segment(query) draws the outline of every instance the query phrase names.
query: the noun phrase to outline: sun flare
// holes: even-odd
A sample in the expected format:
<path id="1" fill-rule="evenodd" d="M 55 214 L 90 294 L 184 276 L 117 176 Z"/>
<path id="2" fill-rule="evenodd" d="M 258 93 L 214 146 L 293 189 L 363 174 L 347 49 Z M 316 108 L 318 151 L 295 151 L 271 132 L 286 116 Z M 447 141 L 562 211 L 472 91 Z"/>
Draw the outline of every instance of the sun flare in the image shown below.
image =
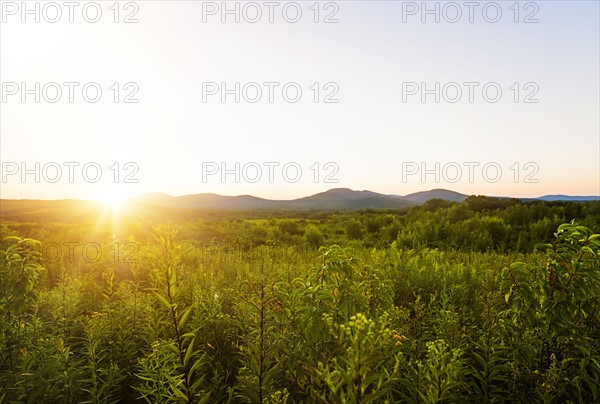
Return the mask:
<path id="1" fill-rule="evenodd" d="M 107 208 L 111 209 L 112 210 L 117 210 L 117 211 L 122 209 L 126 202 L 126 197 L 117 193 L 112 193 L 108 195 L 107 195 L 102 198 L 101 197 L 101 202 L 105 204 Z"/>
<path id="2" fill-rule="evenodd" d="M 132 211 L 130 201 L 131 195 L 121 192 L 119 188 L 109 188 L 94 198 L 99 205 L 100 209 L 98 213 L 97 225 L 98 229 L 105 226 L 109 226 L 113 236 L 117 237 L 125 223 L 131 219 Z"/>
<path id="3" fill-rule="evenodd" d="M 114 213 L 117 213 L 121 211 L 125 208 L 127 204 L 128 196 L 116 189 L 106 190 L 102 195 L 99 195 L 96 199 L 104 205 L 105 209 Z"/>

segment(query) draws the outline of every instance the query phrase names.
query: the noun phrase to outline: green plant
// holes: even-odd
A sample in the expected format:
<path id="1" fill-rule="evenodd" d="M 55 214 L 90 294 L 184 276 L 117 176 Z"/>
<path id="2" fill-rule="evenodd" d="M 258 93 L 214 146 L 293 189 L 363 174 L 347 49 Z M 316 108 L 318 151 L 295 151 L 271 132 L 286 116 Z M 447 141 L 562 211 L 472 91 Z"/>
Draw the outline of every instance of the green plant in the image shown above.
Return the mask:
<path id="1" fill-rule="evenodd" d="M 319 363 L 316 373 L 322 380 L 327 389 L 321 391 L 313 389 L 312 396 L 322 402 L 333 402 L 361 404 L 379 402 L 385 398 L 389 398 L 390 390 L 397 376 L 401 356 L 394 347 L 406 337 L 396 335 L 388 327 L 387 316 L 383 315 L 378 322 L 369 319 L 362 314 L 358 313 L 350 318 L 346 324 L 336 325 L 331 317 L 326 317 L 326 321 L 330 327 L 330 331 L 337 341 L 340 348 L 339 356 L 333 357 L 327 364 Z"/>
<path id="2" fill-rule="evenodd" d="M 416 373 L 418 400 L 427 403 L 434 403 L 446 401 L 452 401 L 458 399 L 457 389 L 461 384 L 464 372 L 463 363 L 461 359 L 462 353 L 460 349 L 450 350 L 444 340 L 429 341 L 426 344 L 427 351 L 426 356 L 423 360 L 416 361 L 412 374 Z"/>
<path id="3" fill-rule="evenodd" d="M 244 310 L 244 315 L 249 321 L 250 329 L 246 334 L 241 349 L 243 366 L 240 370 L 238 380 L 242 397 L 253 403 L 261 403 L 274 392 L 274 380 L 280 370 L 276 357 L 280 348 L 278 339 L 277 328 L 273 318 L 273 312 L 277 303 L 272 287 L 268 284 L 264 275 L 259 274 L 257 279 L 250 287 L 251 294 L 247 300 L 248 310 Z"/>
<path id="4" fill-rule="evenodd" d="M 560 372 L 559 380 L 565 386 L 558 389 L 554 399 L 576 399 L 580 401 L 597 400 L 599 396 L 600 364 L 597 325 L 600 321 L 598 312 L 600 283 L 600 236 L 587 228 L 570 222 L 559 226 L 554 243 L 541 245 L 539 249 L 545 251 L 544 264 L 532 266 L 522 262 L 516 262 L 502 272 L 502 285 L 506 302 L 510 304 L 514 326 L 523 333 L 531 332 L 536 336 L 539 346 L 537 350 L 538 362 L 536 368 L 540 375 L 539 383 L 543 383 L 544 374 L 548 372 Z"/>
<path id="5" fill-rule="evenodd" d="M 206 402 L 210 396 L 210 392 L 204 392 L 202 388 L 204 377 L 200 372 L 205 363 L 205 355 L 199 350 L 195 349 L 196 336 L 194 331 L 186 332 L 186 325 L 192 314 L 193 305 L 181 310 L 179 304 L 176 300 L 179 292 L 179 284 L 177 278 L 177 268 L 180 263 L 183 249 L 175 240 L 178 232 L 168 227 L 158 229 L 157 241 L 162 251 L 162 255 L 156 262 L 158 275 L 162 276 L 162 288 L 152 289 L 161 307 L 166 311 L 171 330 L 172 340 L 157 344 L 159 349 L 152 350 L 154 355 L 145 361 L 140 362 L 141 370 L 138 375 L 145 383 L 138 388 L 144 398 L 150 402 L 149 396 L 155 399 L 162 399 L 168 397 L 179 402 L 190 403 Z M 157 363 L 153 360 L 163 355 L 166 360 L 164 364 Z M 148 375 L 160 375 L 159 379 L 155 381 L 153 377 Z M 166 369 L 156 368 L 165 365 Z M 157 393 L 152 389 L 159 389 Z"/>

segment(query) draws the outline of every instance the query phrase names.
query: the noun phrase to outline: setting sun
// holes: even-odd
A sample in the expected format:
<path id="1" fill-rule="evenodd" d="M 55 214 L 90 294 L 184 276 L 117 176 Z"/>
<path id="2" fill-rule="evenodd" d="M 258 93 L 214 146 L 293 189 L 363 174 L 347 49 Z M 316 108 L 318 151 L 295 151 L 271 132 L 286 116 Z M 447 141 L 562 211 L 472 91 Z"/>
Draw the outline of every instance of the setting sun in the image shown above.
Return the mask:
<path id="1" fill-rule="evenodd" d="M 107 206 L 106 207 L 114 211 L 121 210 L 126 203 L 127 199 L 126 196 L 117 192 L 111 192 L 98 199 Z"/>
<path id="2" fill-rule="evenodd" d="M 110 226 L 113 235 L 117 235 L 123 225 L 123 221 L 130 217 L 131 213 L 131 209 L 129 209 L 129 201 L 130 195 L 123 192 L 118 188 L 115 187 L 106 189 L 94 198 L 98 202 L 100 210 L 98 211 L 97 228 L 107 225 Z"/>
<path id="3" fill-rule="evenodd" d="M 121 189 L 113 186 L 114 187 L 108 187 L 103 189 L 101 193 L 97 194 L 94 199 L 103 204 L 106 210 L 109 210 L 114 213 L 118 212 L 123 210 L 130 196 Z"/>

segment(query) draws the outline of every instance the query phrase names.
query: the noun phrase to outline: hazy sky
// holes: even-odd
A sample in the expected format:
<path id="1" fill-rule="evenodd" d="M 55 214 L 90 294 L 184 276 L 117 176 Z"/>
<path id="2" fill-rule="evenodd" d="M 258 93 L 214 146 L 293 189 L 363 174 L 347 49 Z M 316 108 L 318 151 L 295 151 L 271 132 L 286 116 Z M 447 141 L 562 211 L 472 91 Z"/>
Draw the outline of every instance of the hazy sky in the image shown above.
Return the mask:
<path id="1" fill-rule="evenodd" d="M 403 194 L 435 188 L 446 188 L 469 194 L 536 196 L 547 194 L 600 194 L 599 59 L 599 5 L 598 1 L 475 2 L 426 2 L 431 14 L 423 13 L 422 2 L 380 1 L 294 2 L 226 2 L 231 14 L 223 14 L 223 2 L 149 1 L 120 2 L 116 8 L 113 1 L 80 2 L 71 9 L 63 2 L 26 2 L 33 14 L 23 14 L 22 2 L 1 1 L 0 49 L 2 198 L 94 198 L 107 192 L 131 194 L 159 191 L 176 195 L 209 192 L 288 199 L 339 187 Z M 92 102 L 99 87 L 103 93 L 97 102 Z M 23 168 L 33 171 L 22 179 Z M 231 171 L 222 179 L 223 168 Z"/>

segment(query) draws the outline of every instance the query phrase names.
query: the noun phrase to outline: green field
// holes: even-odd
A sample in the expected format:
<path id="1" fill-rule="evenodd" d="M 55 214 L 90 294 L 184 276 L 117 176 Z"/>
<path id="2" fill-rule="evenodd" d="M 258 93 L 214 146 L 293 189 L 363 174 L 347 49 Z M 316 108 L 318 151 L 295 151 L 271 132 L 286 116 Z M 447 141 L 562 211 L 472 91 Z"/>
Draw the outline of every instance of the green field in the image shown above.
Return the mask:
<path id="1" fill-rule="evenodd" d="M 184 210 L 131 205 L 116 213 L 89 201 L 2 201 L 0 235 L 0 402 L 55 403 L 305 403 L 562 402 L 585 403 L 600 402 L 600 234 L 600 202 L 549 202 L 471 197 L 459 204 L 435 199 L 416 207 L 388 211 L 254 212 Z"/>

